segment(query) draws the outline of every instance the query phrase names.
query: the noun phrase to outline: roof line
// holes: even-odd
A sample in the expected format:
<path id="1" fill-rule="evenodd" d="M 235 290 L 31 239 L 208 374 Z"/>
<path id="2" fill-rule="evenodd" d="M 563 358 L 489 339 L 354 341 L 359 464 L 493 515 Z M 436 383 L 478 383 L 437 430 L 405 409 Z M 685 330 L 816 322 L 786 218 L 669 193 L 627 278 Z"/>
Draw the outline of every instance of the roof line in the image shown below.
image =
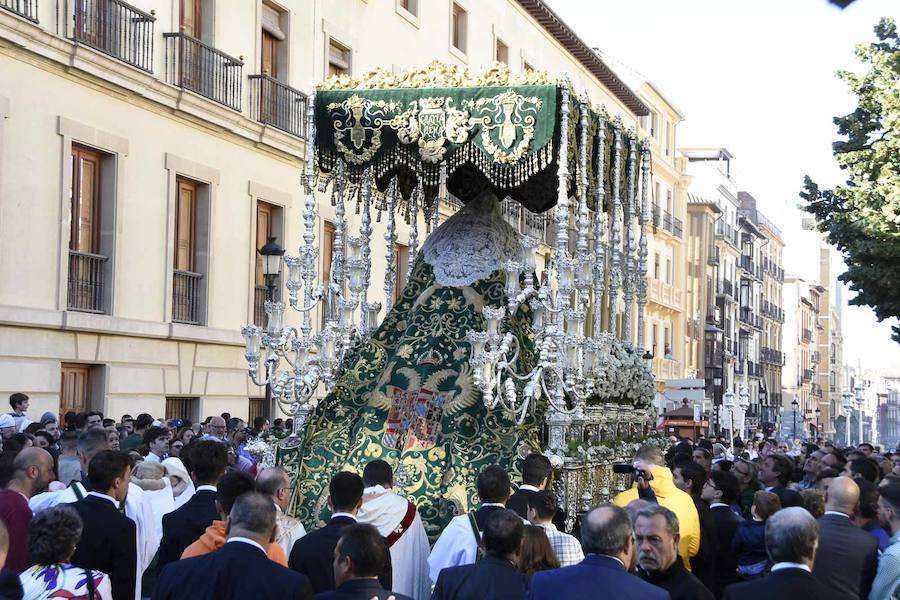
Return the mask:
<path id="1" fill-rule="evenodd" d="M 649 114 L 649 109 L 638 97 L 598 55 L 593 49 L 589 46 L 542 0 L 517 0 L 518 4 L 549 33 L 578 61 L 637 116 L 644 116 Z"/>

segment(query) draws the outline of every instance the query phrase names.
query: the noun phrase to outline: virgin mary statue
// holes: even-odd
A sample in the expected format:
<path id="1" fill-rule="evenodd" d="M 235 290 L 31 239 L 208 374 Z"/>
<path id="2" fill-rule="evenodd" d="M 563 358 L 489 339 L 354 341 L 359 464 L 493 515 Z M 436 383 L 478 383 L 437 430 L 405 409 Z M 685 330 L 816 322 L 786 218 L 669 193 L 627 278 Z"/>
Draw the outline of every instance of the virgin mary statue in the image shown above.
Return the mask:
<path id="1" fill-rule="evenodd" d="M 476 503 L 475 480 L 482 467 L 496 463 L 513 473 L 522 447 L 537 444 L 537 417 L 530 414 L 521 425 L 501 408 L 486 409 L 469 364 L 470 350 L 468 331 L 485 329 L 482 308 L 506 306 L 505 278 L 501 267 L 506 260 L 521 260 L 523 250 L 518 234 L 502 217 L 498 198 L 488 190 L 469 202 L 432 233 L 415 259 L 411 274 L 397 301 L 330 393 L 310 416 L 294 500 L 295 514 L 309 526 L 320 524 L 327 514 L 328 482 L 340 469 L 360 472 L 373 459 L 384 459 L 398 471 L 397 486 L 418 508 L 430 537 L 434 538 L 454 515 L 469 510 Z M 534 362 L 533 339 L 527 305 L 522 305 L 506 327 L 520 341 L 520 367 L 530 369 Z"/>

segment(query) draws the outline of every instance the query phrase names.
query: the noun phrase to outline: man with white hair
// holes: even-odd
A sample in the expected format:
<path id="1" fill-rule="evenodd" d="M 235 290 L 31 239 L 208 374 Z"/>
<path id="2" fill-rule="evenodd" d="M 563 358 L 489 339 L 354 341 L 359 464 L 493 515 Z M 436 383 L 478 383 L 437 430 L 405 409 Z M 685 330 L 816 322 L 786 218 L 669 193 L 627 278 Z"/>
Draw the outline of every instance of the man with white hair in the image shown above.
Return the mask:
<path id="1" fill-rule="evenodd" d="M 722 600 L 796 600 L 800 598 L 814 598 L 818 600 L 835 600 L 848 597 L 831 589 L 811 575 L 811 571 L 816 555 L 819 536 L 816 522 L 806 509 L 799 507 L 790 507 L 779 511 L 766 520 L 765 539 L 767 553 L 772 563 L 770 576 L 732 585 L 725 589 Z"/>
<path id="2" fill-rule="evenodd" d="M 291 492 L 290 479 L 286 471 L 280 466 L 265 468 L 258 474 L 256 479 L 257 491 L 271 498 L 276 508 L 276 516 L 277 532 L 276 541 L 285 552 L 285 556 L 289 556 L 295 542 L 306 534 L 303 524 L 297 519 L 284 513 L 288 506 Z"/>
<path id="3" fill-rule="evenodd" d="M 429 598 L 431 593 L 428 564 L 429 546 L 427 535 L 415 505 L 393 491 L 393 472 L 389 464 L 383 460 L 377 459 L 367 464 L 363 472 L 364 493 L 362 506 L 357 514 L 358 522 L 373 525 L 385 539 L 389 549 L 392 572 L 392 591 L 414 598 Z"/>

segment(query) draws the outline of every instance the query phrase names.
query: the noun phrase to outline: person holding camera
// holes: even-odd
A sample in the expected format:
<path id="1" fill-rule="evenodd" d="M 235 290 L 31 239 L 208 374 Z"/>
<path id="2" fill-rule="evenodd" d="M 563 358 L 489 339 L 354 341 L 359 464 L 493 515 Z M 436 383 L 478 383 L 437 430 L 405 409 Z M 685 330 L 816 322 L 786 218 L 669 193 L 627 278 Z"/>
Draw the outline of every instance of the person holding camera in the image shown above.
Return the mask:
<path id="1" fill-rule="evenodd" d="M 658 446 L 646 444 L 636 451 L 632 464 L 634 471 L 633 475 L 634 483 L 633 487 L 618 494 L 612 502 L 617 506 L 624 507 L 634 500 L 642 496 L 639 492 L 639 488 L 648 487 L 656 497 L 657 503 L 674 512 L 678 519 L 680 527 L 679 554 L 687 570 L 691 570 L 690 559 L 698 553 L 700 542 L 700 527 L 698 514 L 691 496 L 675 486 L 672 473 L 665 465 L 663 454 Z"/>

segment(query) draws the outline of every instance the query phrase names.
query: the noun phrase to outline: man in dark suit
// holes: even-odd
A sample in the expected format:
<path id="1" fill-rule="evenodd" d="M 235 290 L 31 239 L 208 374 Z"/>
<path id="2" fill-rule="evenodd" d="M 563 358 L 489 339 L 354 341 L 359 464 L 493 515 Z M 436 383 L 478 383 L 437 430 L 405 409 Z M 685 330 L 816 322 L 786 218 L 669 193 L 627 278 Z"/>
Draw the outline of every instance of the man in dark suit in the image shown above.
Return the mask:
<path id="1" fill-rule="evenodd" d="M 719 551 L 717 532 L 714 518 L 708 503 L 701 498 L 702 491 L 708 477 L 708 471 L 700 464 L 692 460 L 684 459 L 675 462 L 673 470 L 673 483 L 677 487 L 691 496 L 698 514 L 700 525 L 700 546 L 697 554 L 690 559 L 691 571 L 710 591 L 715 585 L 715 561 Z"/>
<path id="2" fill-rule="evenodd" d="M 276 538 L 276 509 L 270 498 L 256 492 L 248 492 L 237 498 L 228 517 L 226 527 L 228 540 L 221 549 L 205 555 L 170 563 L 161 571 L 152 599 L 157 600 L 235 600 L 249 598 L 256 600 L 308 600 L 313 596 L 308 578 L 283 567 L 268 559 L 265 550 Z"/>
<path id="3" fill-rule="evenodd" d="M 816 522 L 804 508 L 790 507 L 779 511 L 767 520 L 765 530 L 766 547 L 768 555 L 773 564 L 770 576 L 732 585 L 725 589 L 722 600 L 797 600 L 807 598 L 819 600 L 837 600 L 848 596 L 831 589 L 816 579 L 810 572 L 816 557 L 818 533 Z"/>
<path id="4" fill-rule="evenodd" d="M 638 574 L 642 579 L 667 591 L 672 600 L 713 600 L 713 595 L 697 577 L 686 569 L 678 554 L 679 536 L 679 525 L 677 517 L 673 512 L 658 504 L 653 504 L 640 510 L 634 518 L 635 542 L 638 555 Z"/>
<path id="5" fill-rule="evenodd" d="M 790 458 L 782 454 L 772 454 L 763 458 L 759 472 L 759 479 L 765 487 L 765 490 L 776 494 L 779 498 L 783 507 L 798 506 L 803 506 L 803 500 L 797 491 L 786 488 L 793 474 L 794 466 Z"/>
<path id="6" fill-rule="evenodd" d="M 217 493 L 216 484 L 227 468 L 227 446 L 223 443 L 210 440 L 200 440 L 189 446 L 189 461 L 191 465 L 191 476 L 196 486 L 196 493 L 183 506 L 163 516 L 162 523 L 163 532 L 157 562 L 160 572 L 167 563 L 179 560 L 187 547 L 198 539 L 213 522 L 220 517 L 215 503 Z"/>
<path id="7" fill-rule="evenodd" d="M 730 551 L 732 540 L 736 530 L 743 520 L 731 509 L 731 504 L 737 502 L 740 494 L 740 483 L 737 477 L 726 471 L 713 470 L 701 491 L 701 498 L 709 503 L 712 516 L 714 521 L 717 541 L 717 546 L 720 550 L 715 556 L 713 569 L 715 574 L 711 590 L 716 597 L 720 596 L 723 588 L 741 580 L 737 574 L 736 554 Z"/>
<path id="8" fill-rule="evenodd" d="M 541 453 L 532 453 L 524 458 L 522 471 L 523 477 L 523 484 L 509 498 L 506 503 L 506 507 L 520 515 L 523 519 L 527 519 L 528 499 L 536 493 L 544 489 L 552 472 L 552 467 L 548 458 Z M 565 531 L 565 513 L 561 508 L 557 507 L 556 513 L 553 518 L 553 523 L 559 531 Z"/>
<path id="9" fill-rule="evenodd" d="M 629 572 L 634 564 L 636 556 L 632 524 L 625 510 L 606 502 L 594 508 L 583 517 L 581 530 L 582 544 L 586 557 L 581 563 L 564 568 L 534 573 L 525 600 L 577 600 L 602 596 L 619 600 L 668 600 L 669 596 L 667 592 L 642 580 Z"/>
<path id="10" fill-rule="evenodd" d="M 483 531 L 482 540 L 485 556 L 476 563 L 446 568 L 440 571 L 432 595 L 432 600 L 520 600 L 526 589 L 526 577 L 516 568 L 524 530 L 524 521 L 511 509 L 495 511 L 488 519 Z"/>
<path id="11" fill-rule="evenodd" d="M 411 600 L 408 596 L 395 593 L 382 587 L 378 579 L 379 574 L 383 572 L 389 559 L 389 551 L 384 539 L 373 525 L 357 523 L 345 526 L 334 552 L 335 582 L 337 589 L 316 594 L 315 600 Z"/>
<path id="12" fill-rule="evenodd" d="M 357 522 L 356 514 L 361 506 L 364 487 L 361 477 L 354 473 L 343 471 L 336 474 L 329 483 L 329 506 L 333 512 L 329 523 L 317 530 L 311 532 L 296 541 L 291 551 L 288 562 L 290 568 L 308 577 L 316 594 L 335 589 L 334 552 L 344 528 Z M 391 589 L 390 566 L 388 562 L 378 579 L 385 589 Z"/>
<path id="13" fill-rule="evenodd" d="M 136 594 L 137 567 L 136 544 L 136 524 L 118 510 L 126 496 L 131 472 L 131 460 L 125 453 L 106 450 L 98 453 L 92 458 L 88 467 L 88 476 L 94 488 L 82 499 L 70 505 L 78 512 L 83 524 L 83 532 L 70 562 L 78 567 L 100 571 L 109 575 L 114 600 L 133 600 Z"/>
<path id="14" fill-rule="evenodd" d="M 813 575 L 824 584 L 850 598 L 868 599 L 877 568 L 878 539 L 852 523 L 851 518 L 859 502 L 859 487 L 850 477 L 838 477 L 833 480 L 826 491 L 825 514 L 818 519 L 819 533 L 819 543 Z"/>

